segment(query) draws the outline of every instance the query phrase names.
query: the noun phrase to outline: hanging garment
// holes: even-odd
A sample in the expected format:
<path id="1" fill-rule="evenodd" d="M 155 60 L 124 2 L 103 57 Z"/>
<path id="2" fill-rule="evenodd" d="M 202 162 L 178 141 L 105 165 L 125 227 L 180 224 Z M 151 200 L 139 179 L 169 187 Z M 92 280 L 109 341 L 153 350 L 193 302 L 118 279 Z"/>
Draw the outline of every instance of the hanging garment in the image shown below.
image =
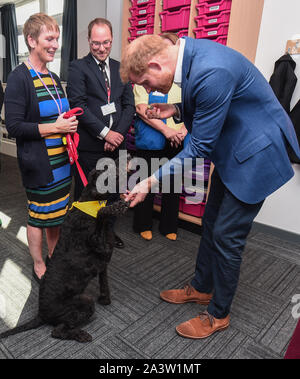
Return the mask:
<path id="1" fill-rule="evenodd" d="M 279 101 L 290 117 L 293 123 L 299 144 L 300 144 L 300 99 L 291 112 L 290 105 L 291 101 L 297 82 L 297 78 L 294 72 L 296 66 L 296 62 L 293 59 L 289 54 L 285 54 L 275 62 L 274 71 L 270 79 L 269 85 L 270 84 L 275 94 Z M 288 152 L 289 156 L 291 162 L 300 164 L 300 161 L 291 148 L 288 148 Z"/>

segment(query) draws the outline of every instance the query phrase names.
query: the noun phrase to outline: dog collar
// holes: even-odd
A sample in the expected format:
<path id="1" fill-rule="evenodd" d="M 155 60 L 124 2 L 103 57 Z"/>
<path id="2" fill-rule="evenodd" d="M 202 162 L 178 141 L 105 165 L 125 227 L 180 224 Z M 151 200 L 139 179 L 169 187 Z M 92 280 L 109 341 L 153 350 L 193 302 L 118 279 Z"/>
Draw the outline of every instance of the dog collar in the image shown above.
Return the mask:
<path id="1" fill-rule="evenodd" d="M 73 202 L 72 206 L 71 206 L 70 210 L 74 209 L 72 208 L 74 207 L 87 214 L 95 218 L 96 218 L 99 210 L 106 206 L 107 201 L 106 200 L 104 201 L 98 201 L 78 202 Z"/>

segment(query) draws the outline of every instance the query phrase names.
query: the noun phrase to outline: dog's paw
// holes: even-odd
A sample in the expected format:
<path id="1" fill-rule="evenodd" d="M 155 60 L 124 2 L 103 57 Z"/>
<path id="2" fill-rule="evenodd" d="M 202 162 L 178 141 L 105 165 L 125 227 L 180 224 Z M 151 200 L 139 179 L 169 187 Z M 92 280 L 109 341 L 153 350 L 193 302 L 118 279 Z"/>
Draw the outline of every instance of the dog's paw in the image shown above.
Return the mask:
<path id="1" fill-rule="evenodd" d="M 119 213 L 122 214 L 127 213 L 125 212 L 129 209 L 130 203 L 125 201 L 126 200 L 121 199 L 119 202 L 118 206 L 119 205 L 118 209 L 119 207 Z"/>
<path id="2" fill-rule="evenodd" d="M 92 336 L 90 334 L 83 330 L 78 330 L 76 334 L 74 336 L 74 340 L 78 341 L 76 342 L 84 343 L 91 342 L 92 340 Z"/>
<path id="3" fill-rule="evenodd" d="M 98 303 L 102 305 L 107 305 L 111 304 L 111 299 L 109 297 L 105 296 L 99 296 L 98 299 Z"/>

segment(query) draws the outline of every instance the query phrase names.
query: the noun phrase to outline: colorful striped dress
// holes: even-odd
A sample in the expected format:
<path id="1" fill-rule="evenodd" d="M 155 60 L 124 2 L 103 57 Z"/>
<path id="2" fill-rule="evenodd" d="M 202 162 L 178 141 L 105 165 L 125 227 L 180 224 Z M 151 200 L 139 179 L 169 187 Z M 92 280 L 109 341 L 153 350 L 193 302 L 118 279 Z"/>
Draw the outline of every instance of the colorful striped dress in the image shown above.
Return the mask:
<path id="1" fill-rule="evenodd" d="M 69 200 L 71 183 L 72 182 L 70 165 L 66 148 L 62 141 L 63 134 L 54 134 L 44 138 L 54 179 L 51 183 L 41 187 L 32 189 L 26 188 L 26 192 L 28 201 L 28 210 L 29 214 L 28 221 L 28 225 L 41 228 L 55 227 L 61 225 L 67 212 Z M 34 70 L 28 67 L 32 77 L 38 99 L 40 115 L 40 124 L 47 123 L 54 123 L 58 116 L 58 108 L 54 101 L 36 74 Z M 51 78 L 49 74 L 39 74 L 53 95 L 56 100 L 58 98 Z M 69 110 L 69 103 L 59 86 L 53 78 L 59 94 L 61 98 L 63 112 Z"/>

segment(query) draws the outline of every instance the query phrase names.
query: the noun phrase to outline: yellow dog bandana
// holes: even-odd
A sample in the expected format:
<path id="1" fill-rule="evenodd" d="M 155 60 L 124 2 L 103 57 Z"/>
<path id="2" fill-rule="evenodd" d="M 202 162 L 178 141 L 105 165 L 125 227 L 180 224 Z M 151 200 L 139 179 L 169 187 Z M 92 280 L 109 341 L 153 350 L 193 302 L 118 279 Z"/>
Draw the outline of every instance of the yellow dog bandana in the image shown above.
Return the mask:
<path id="1" fill-rule="evenodd" d="M 106 200 L 104 201 L 98 201 L 78 202 L 73 202 L 72 207 L 69 209 L 72 210 L 73 208 L 74 207 L 87 214 L 95 218 L 96 218 L 99 210 L 106 206 L 107 201 Z"/>

